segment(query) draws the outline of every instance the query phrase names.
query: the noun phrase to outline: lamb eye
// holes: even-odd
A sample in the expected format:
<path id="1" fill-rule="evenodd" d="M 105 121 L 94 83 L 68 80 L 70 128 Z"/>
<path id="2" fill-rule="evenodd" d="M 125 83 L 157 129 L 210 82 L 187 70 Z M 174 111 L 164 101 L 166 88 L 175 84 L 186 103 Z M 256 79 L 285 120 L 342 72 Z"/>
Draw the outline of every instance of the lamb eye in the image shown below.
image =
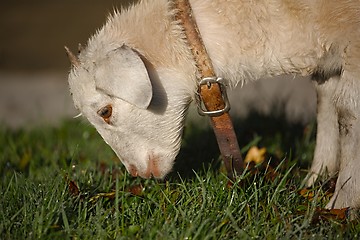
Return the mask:
<path id="1" fill-rule="evenodd" d="M 100 109 L 97 113 L 97 114 L 103 118 L 106 123 L 110 124 L 110 118 L 112 115 L 112 106 L 110 105 L 108 105 L 104 107 Z"/>

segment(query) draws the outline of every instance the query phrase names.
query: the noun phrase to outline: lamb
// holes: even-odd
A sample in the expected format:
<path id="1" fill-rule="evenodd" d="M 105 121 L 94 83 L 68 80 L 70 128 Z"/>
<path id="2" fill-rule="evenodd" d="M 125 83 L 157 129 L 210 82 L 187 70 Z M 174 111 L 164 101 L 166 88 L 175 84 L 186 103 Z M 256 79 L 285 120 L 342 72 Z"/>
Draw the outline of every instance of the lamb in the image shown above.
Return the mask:
<path id="1" fill-rule="evenodd" d="M 360 2 L 356 0 L 298 0 L 248 1 L 190 0 L 192 9 L 204 42 L 218 76 L 224 78 L 230 88 L 262 77 L 288 74 L 312 76 L 318 97 L 317 133 L 316 148 L 307 184 L 312 185 L 320 175 L 338 176 L 334 195 L 326 208 L 360 208 L 360 202 L 360 147 L 360 85 L 359 81 L 360 67 Z M 162 178 L 171 171 L 175 157 L 179 151 L 184 121 L 189 104 L 196 97 L 196 67 L 180 23 L 174 17 L 176 11 L 171 0 L 142 0 L 134 6 L 111 15 L 104 26 L 89 40 L 85 49 L 76 57 L 71 54 L 73 66 L 69 76 L 69 83 L 75 106 L 92 123 L 103 138 L 114 150 L 130 173 L 134 176 Z"/>

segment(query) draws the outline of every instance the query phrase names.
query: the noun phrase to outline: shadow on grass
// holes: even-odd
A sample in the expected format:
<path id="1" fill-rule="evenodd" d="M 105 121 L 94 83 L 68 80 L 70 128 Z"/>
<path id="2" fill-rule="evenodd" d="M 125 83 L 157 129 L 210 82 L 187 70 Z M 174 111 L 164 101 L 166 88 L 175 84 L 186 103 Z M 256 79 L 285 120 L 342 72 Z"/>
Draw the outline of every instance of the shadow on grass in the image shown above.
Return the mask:
<path id="1" fill-rule="evenodd" d="M 315 143 L 315 122 L 307 124 L 287 122 L 285 117 L 282 113 L 271 116 L 266 116 L 253 112 L 245 119 L 233 119 L 235 129 L 240 147 L 244 158 L 249 147 L 255 145 L 259 147 L 265 147 L 267 150 L 267 157 L 272 159 L 272 161 L 279 162 L 285 159 L 287 161 L 296 161 L 299 168 L 307 169 L 312 160 Z M 191 178 L 195 176 L 194 171 L 198 173 L 211 169 L 218 172 L 222 163 L 219 154 L 219 150 L 212 128 L 200 128 L 192 124 L 188 124 L 185 128 L 182 147 L 175 163 L 174 170 L 169 177 L 172 178 L 179 175 L 183 178 Z"/>
<path id="2" fill-rule="evenodd" d="M 80 164 L 87 168 L 97 165 L 100 170 L 112 165 L 119 167 L 121 172 L 125 172 L 124 168 L 120 163 L 111 149 L 105 143 L 93 127 L 80 121 L 65 121 L 59 128 L 47 127 L 30 130 L 23 129 L 12 131 L 5 129 L 1 130 L 0 144 L 6 147 L 0 156 L 0 172 L 3 178 L 15 171 L 29 175 L 40 174 L 38 169 L 68 169 L 72 166 Z M 244 158 L 249 147 L 253 145 L 267 148 L 267 159 L 271 158 L 273 163 L 283 161 L 297 161 L 295 165 L 303 169 L 307 169 L 312 158 L 315 142 L 315 122 L 305 125 L 298 123 L 288 123 L 283 115 L 263 116 L 257 113 L 252 113 L 245 119 L 234 119 L 234 124 Z M 194 123 L 186 124 L 181 150 L 175 161 L 174 171 L 166 178 L 173 180 L 180 178 L 194 178 L 195 172 L 202 173 L 210 170 L 216 173 L 223 172 L 222 162 L 219 156 L 219 150 L 212 128 L 200 127 Z M 202 121 L 209 121 L 205 117 Z"/>

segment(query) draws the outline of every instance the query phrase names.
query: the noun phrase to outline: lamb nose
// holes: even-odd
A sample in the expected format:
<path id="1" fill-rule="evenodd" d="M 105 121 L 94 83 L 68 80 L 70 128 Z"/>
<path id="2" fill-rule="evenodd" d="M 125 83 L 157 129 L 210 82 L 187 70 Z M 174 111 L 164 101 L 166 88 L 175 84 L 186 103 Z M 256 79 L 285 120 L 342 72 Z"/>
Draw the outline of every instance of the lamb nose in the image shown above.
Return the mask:
<path id="1" fill-rule="evenodd" d="M 130 168 L 128 169 L 130 174 L 134 177 L 137 177 L 138 176 L 138 172 L 137 168 L 133 165 L 132 164 L 128 167 Z"/>
<path id="2" fill-rule="evenodd" d="M 157 158 L 152 156 L 152 157 L 149 158 L 148 166 L 147 170 L 146 175 L 150 177 L 152 176 L 156 178 L 159 178 L 160 176 L 160 172 L 158 168 L 158 160 Z"/>

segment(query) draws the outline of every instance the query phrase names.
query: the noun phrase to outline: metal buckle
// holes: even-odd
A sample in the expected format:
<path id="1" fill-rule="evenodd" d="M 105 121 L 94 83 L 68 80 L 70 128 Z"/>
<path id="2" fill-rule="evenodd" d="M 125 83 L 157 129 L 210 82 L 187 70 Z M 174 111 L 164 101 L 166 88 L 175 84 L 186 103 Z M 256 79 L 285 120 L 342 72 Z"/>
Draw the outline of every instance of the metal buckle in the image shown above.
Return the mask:
<path id="1" fill-rule="evenodd" d="M 205 77 L 199 81 L 199 89 L 200 89 L 202 85 L 206 85 L 209 87 L 214 83 L 218 83 L 219 85 L 223 100 L 225 104 L 224 108 L 222 109 L 212 111 L 208 111 L 204 105 L 204 104 L 199 93 L 197 93 L 197 99 L 198 113 L 203 116 L 207 116 L 214 117 L 222 115 L 224 113 L 228 112 L 230 109 L 230 104 L 228 98 L 226 89 L 226 85 L 224 82 L 223 78 L 215 77 Z"/>

